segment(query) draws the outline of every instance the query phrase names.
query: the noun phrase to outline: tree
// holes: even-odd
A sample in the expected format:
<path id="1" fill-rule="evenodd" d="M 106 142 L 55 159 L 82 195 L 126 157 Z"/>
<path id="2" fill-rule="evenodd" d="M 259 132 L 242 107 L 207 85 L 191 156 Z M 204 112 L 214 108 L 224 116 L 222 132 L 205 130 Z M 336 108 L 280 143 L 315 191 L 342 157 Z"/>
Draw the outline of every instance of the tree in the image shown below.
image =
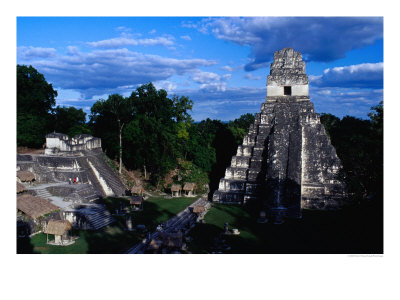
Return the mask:
<path id="1" fill-rule="evenodd" d="M 103 136 L 108 130 L 105 125 L 105 119 L 109 120 L 108 123 L 116 122 L 115 129 L 124 129 L 119 131 L 122 135 L 124 154 L 123 161 L 127 167 L 144 169 L 145 179 L 150 172 L 150 178 L 155 184 L 166 172 L 177 166 L 177 158 L 183 157 L 186 147 L 186 143 L 189 138 L 189 131 L 192 121 L 189 111 L 192 107 L 193 103 L 188 97 L 182 96 L 173 96 L 172 99 L 168 98 L 167 92 L 163 89 L 157 90 L 151 82 L 140 86 L 132 92 L 129 98 L 129 102 L 131 114 L 126 119 L 125 123 L 121 122 L 119 127 L 116 113 L 112 113 L 112 111 L 128 111 L 125 108 L 121 109 L 119 105 L 121 102 L 115 97 L 110 96 L 110 100 L 114 99 L 116 109 L 107 110 L 104 108 L 106 101 L 98 102 L 92 107 L 91 124 L 95 125 L 93 128 L 101 127 Z M 112 143 L 106 142 L 107 147 L 112 147 Z M 108 110 L 108 115 L 104 112 Z M 100 119 L 100 115 L 105 116 Z"/>
<path id="2" fill-rule="evenodd" d="M 77 109 L 74 107 L 68 107 L 62 106 L 64 107 L 57 106 L 54 110 L 54 115 L 53 113 L 54 121 L 54 131 L 64 133 L 72 137 L 77 134 L 90 133 L 90 131 L 86 123 L 86 113 L 81 109 Z"/>
<path id="3" fill-rule="evenodd" d="M 339 118 L 331 114 L 325 113 L 321 113 L 320 116 L 320 120 L 321 122 L 324 126 L 327 134 L 330 135 L 331 130 L 332 131 L 339 126 L 340 120 Z"/>
<path id="4" fill-rule="evenodd" d="M 216 154 L 215 149 L 213 146 L 213 142 L 215 138 L 216 133 L 219 127 L 224 125 L 220 121 L 208 119 L 202 121 L 198 123 L 194 123 L 189 130 L 189 134 L 190 136 L 187 147 L 188 151 L 187 159 L 192 161 L 198 166 L 208 173 L 211 171 L 213 165 L 216 161 Z"/>
<path id="5" fill-rule="evenodd" d="M 93 134 L 102 138 L 102 145 L 107 155 L 113 158 L 119 156 L 121 173 L 122 163 L 129 168 L 143 168 L 146 179 L 148 172 L 151 172 L 151 179 L 154 183 L 177 164 L 177 158 L 182 157 L 189 135 L 188 131 L 192 122 L 189 112 L 194 104 L 187 96 L 173 96 L 173 99 L 168 98 L 167 92 L 163 89 L 157 90 L 151 82 L 138 87 L 128 98 L 115 94 L 111 95 L 105 100 L 96 101 L 92 107 L 89 121 Z"/>
<path id="6" fill-rule="evenodd" d="M 177 153 L 175 129 L 176 117 L 177 116 L 173 101 L 167 97 L 167 93 L 164 89 L 157 90 L 152 83 L 139 86 L 130 96 L 134 110 L 134 120 L 128 124 L 129 128 L 126 132 L 126 138 L 129 142 L 129 150 L 136 153 L 136 163 L 140 161 L 146 176 L 148 170 L 151 170 L 152 178 L 154 182 L 176 164 Z"/>
<path id="7" fill-rule="evenodd" d="M 341 119 L 329 114 L 321 114 L 321 121 L 330 137 L 332 144 L 335 148 L 344 168 L 342 176 L 353 199 L 359 203 L 365 203 L 371 199 L 375 199 L 377 204 L 382 198 L 383 190 L 383 107 L 381 102 L 379 105 L 371 108 L 374 112 L 369 114 L 371 120 L 364 120 L 350 116 L 346 116 Z"/>
<path id="8" fill-rule="evenodd" d="M 122 156 L 123 152 L 122 141 L 122 133 L 124 126 L 133 118 L 133 108 L 131 98 L 126 98 L 118 94 L 111 94 L 106 101 L 101 99 L 94 104 L 91 109 L 90 123 L 95 132 L 104 140 L 108 140 L 106 142 L 107 146 L 113 143 L 114 138 L 109 139 L 110 135 L 114 137 L 116 131 L 117 140 L 119 145 L 117 150 L 119 158 L 119 173 L 122 173 Z M 112 147 L 111 153 L 113 153 L 114 147 Z"/>
<path id="9" fill-rule="evenodd" d="M 43 74 L 39 73 L 33 66 L 17 65 L 17 142 L 19 146 L 39 147 L 44 143 L 45 135 L 52 129 L 51 114 L 55 105 L 55 98 L 58 92 L 54 90 L 51 84 L 47 83 Z"/>
<path id="10" fill-rule="evenodd" d="M 243 138 L 247 133 L 251 124 L 253 124 L 255 120 L 255 116 L 253 114 L 247 113 L 248 114 L 241 115 L 239 118 L 232 121 L 228 122 L 228 127 L 231 131 L 234 137 L 236 144 L 238 145 L 242 143 Z"/>
<path id="11" fill-rule="evenodd" d="M 178 123 L 183 122 L 192 122 L 193 120 L 188 112 L 191 111 L 193 107 L 193 101 L 188 98 L 189 97 L 183 96 L 179 97 L 175 95 L 172 97 L 173 107 L 173 111 L 174 117 Z"/>
<path id="12" fill-rule="evenodd" d="M 383 138 L 383 101 L 382 101 L 376 106 L 371 107 L 372 113 L 371 111 L 368 115 L 370 118 L 372 122 L 374 128 L 379 135 Z"/>
<path id="13" fill-rule="evenodd" d="M 117 121 L 118 126 L 119 144 L 119 173 L 122 174 L 122 131 L 125 124 L 130 121 L 132 117 L 133 109 L 132 103 L 130 98 L 125 98 L 118 94 L 114 94 L 109 96 L 108 100 L 110 104 L 111 112 L 115 117 Z"/>
<path id="14" fill-rule="evenodd" d="M 173 107 L 173 114 L 176 121 L 175 130 L 177 138 L 177 150 L 184 156 L 182 157 L 186 159 L 188 148 L 187 150 L 187 145 L 189 138 L 189 130 L 193 123 L 193 119 L 189 113 L 193 107 L 193 101 L 188 98 L 189 97 L 183 96 L 179 97 L 175 95 L 172 97 Z"/>
<path id="15" fill-rule="evenodd" d="M 24 114 L 20 113 L 22 114 L 17 114 L 17 142 L 18 146 L 24 146 L 36 148 L 40 148 L 44 144 L 45 140 L 46 131 L 47 123 L 46 119 L 32 114 Z"/>
<path id="16" fill-rule="evenodd" d="M 254 114 L 248 113 L 241 115 L 239 118 L 229 122 L 230 123 L 236 126 L 236 127 L 244 129 L 247 132 L 251 124 L 253 124 L 255 120 L 255 118 Z"/>
<path id="17" fill-rule="evenodd" d="M 89 126 L 94 136 L 102 138 L 102 147 L 105 152 L 109 157 L 113 159 L 117 157 L 119 153 L 118 144 L 118 130 L 117 123 L 113 115 L 109 109 L 107 105 L 106 100 L 100 99 L 93 104 L 91 108 L 91 112 L 89 116 Z"/>
<path id="18" fill-rule="evenodd" d="M 17 65 L 17 113 L 25 113 L 34 114 L 38 116 L 47 116 L 55 104 L 55 98 L 58 92 L 53 89 L 52 84 L 47 83 L 43 74 L 39 73 L 36 69 L 31 66 Z"/>

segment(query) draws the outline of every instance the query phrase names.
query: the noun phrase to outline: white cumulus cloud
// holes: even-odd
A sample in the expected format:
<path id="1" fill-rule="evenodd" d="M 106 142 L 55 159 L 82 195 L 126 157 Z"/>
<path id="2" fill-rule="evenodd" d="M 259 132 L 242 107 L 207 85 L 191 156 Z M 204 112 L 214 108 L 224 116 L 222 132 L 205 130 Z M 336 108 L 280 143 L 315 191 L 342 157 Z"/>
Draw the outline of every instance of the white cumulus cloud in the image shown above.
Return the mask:
<path id="1" fill-rule="evenodd" d="M 45 75 L 48 80 L 57 88 L 70 89 L 76 90 L 82 93 L 84 98 L 88 99 L 94 95 L 102 95 L 107 93 L 124 92 L 123 87 L 130 87 L 150 82 L 154 82 L 166 80 L 174 75 L 182 75 L 196 73 L 199 67 L 211 66 L 217 63 L 215 61 L 203 59 L 178 59 L 154 55 L 150 55 L 123 49 L 96 50 L 88 53 L 80 52 L 75 48 L 66 55 L 59 55 L 51 59 L 45 59 L 33 61 L 21 61 L 32 65 Z M 197 81 L 210 82 L 205 78 L 211 74 L 204 75 L 198 74 Z"/>
<path id="2" fill-rule="evenodd" d="M 260 80 L 263 78 L 260 76 L 255 76 L 249 73 L 248 73 L 244 75 L 244 78 L 250 80 Z"/>
<path id="3" fill-rule="evenodd" d="M 191 77 L 194 82 L 202 84 L 200 86 L 200 90 L 211 92 L 221 91 L 225 91 L 227 86 L 227 81 L 229 81 L 231 77 L 231 74 L 226 74 L 222 75 L 222 76 L 216 73 L 211 72 L 207 72 L 200 70 L 196 70 L 190 74 Z"/>
<path id="4" fill-rule="evenodd" d="M 184 36 L 180 36 L 180 38 L 188 41 L 191 41 L 191 37 L 188 35 L 182 35 Z"/>
<path id="5" fill-rule="evenodd" d="M 121 37 L 86 43 L 89 45 L 96 48 L 117 48 L 129 46 L 154 46 L 159 45 L 166 46 L 170 46 L 174 45 L 173 37 L 158 37 L 141 39 L 137 39 L 130 37 L 123 36 Z"/>
<path id="6" fill-rule="evenodd" d="M 355 65 L 337 67 L 325 69 L 322 75 L 316 76 L 310 78 L 310 83 L 316 86 L 324 87 L 349 87 L 372 88 L 381 88 L 383 85 L 383 61 L 378 63 L 366 63 Z"/>
<path id="7" fill-rule="evenodd" d="M 17 48 L 17 54 L 19 59 L 30 59 L 43 58 L 47 58 L 54 57 L 56 54 L 56 49 L 52 48 L 33 47 L 31 46 L 27 47 L 23 46 L 21 46 Z"/>

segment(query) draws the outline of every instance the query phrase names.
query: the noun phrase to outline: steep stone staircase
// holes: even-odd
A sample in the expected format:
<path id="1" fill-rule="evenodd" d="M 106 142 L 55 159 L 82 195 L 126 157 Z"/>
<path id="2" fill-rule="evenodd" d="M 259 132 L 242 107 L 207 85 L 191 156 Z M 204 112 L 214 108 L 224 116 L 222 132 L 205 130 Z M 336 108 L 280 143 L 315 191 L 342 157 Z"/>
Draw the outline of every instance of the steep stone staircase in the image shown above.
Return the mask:
<path id="1" fill-rule="evenodd" d="M 85 201 L 89 202 L 92 201 L 99 199 L 99 196 L 96 194 L 92 194 L 84 197 Z"/>
<path id="2" fill-rule="evenodd" d="M 50 199 L 50 198 L 52 195 L 48 192 L 46 188 L 41 188 L 43 189 L 37 189 L 35 190 L 36 196 L 42 198 L 46 199 Z"/>
<path id="3" fill-rule="evenodd" d="M 33 186 L 29 186 L 27 189 L 34 192 L 36 196 L 47 199 L 51 199 L 49 198 L 54 196 L 47 190 L 47 188 L 52 187 L 61 186 L 59 185 L 64 185 L 64 183 L 56 182 L 57 183 L 52 182 L 54 183 L 50 183 Z"/>
<path id="4" fill-rule="evenodd" d="M 90 225 L 91 229 L 96 230 L 98 230 L 114 222 L 115 220 L 105 207 L 101 205 L 91 205 L 84 209 L 85 211 L 84 215 L 86 219 Z"/>
<path id="5" fill-rule="evenodd" d="M 125 191 L 125 187 L 121 181 L 111 168 L 111 167 L 107 165 L 107 164 L 101 156 L 97 155 L 88 155 L 87 158 L 88 162 L 90 162 L 96 169 L 99 173 L 101 177 L 105 180 L 107 184 L 111 189 L 116 196 L 120 196 L 124 195 Z"/>

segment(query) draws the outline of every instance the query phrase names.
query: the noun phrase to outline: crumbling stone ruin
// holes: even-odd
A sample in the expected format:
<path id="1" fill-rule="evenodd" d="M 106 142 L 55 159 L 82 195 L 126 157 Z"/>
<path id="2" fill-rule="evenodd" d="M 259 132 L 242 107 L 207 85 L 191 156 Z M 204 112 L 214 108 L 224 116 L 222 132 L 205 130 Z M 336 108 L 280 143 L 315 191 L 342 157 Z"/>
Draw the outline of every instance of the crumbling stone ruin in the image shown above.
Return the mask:
<path id="1" fill-rule="evenodd" d="M 79 178 L 80 183 L 89 183 L 100 196 L 120 196 L 125 194 L 125 187 L 119 178 L 105 161 L 101 147 L 101 139 L 93 137 L 89 135 L 77 135 L 70 139 L 67 135 L 59 133 L 51 133 L 46 136 L 46 147 L 44 155 L 17 155 L 17 169 L 30 171 L 35 174 L 36 181 L 40 183 L 46 183 L 63 182 L 68 183 L 70 178 Z"/>
<path id="2" fill-rule="evenodd" d="M 101 139 L 84 134 L 75 136 L 71 138 L 64 134 L 58 133 L 51 133 L 46 136 L 46 147 L 44 155 L 26 154 L 17 156 L 17 171 L 28 171 L 34 174 L 35 184 L 24 186 L 28 193 L 50 200 L 53 204 L 59 207 L 63 215 L 63 219 L 70 221 L 73 226 L 84 229 L 98 229 L 109 224 L 114 221 L 105 207 L 97 202 L 99 198 L 110 196 L 121 196 L 125 195 L 126 188 L 119 178 L 104 159 L 101 147 Z M 73 184 L 73 179 L 78 179 L 79 184 Z"/>
<path id="3" fill-rule="evenodd" d="M 213 195 L 213 202 L 242 204 L 256 200 L 262 203 L 268 216 L 275 218 L 278 224 L 283 217 L 290 217 L 297 218 L 301 217 L 301 208 L 322 209 L 336 209 L 342 206 L 346 195 L 344 184 L 337 180 L 337 175 L 342 166 L 319 118 L 309 97 L 309 84 L 302 55 L 291 48 L 285 48 L 274 53 L 274 59 L 270 69 L 270 74 L 267 78 L 267 94 L 266 101 L 262 104 L 260 113 L 256 114 L 255 122 L 250 126 L 248 134 L 243 138 L 243 144 L 238 147 L 236 155 L 232 157 L 231 166 L 226 169 L 225 177 L 220 180 L 219 188 Z"/>
<path id="4" fill-rule="evenodd" d="M 83 134 L 77 135 L 71 138 L 68 137 L 68 135 L 54 132 L 46 135 L 46 145 L 45 154 L 49 155 L 67 153 L 75 152 L 84 150 L 101 149 L 101 138 L 96 138 L 92 136 L 87 134 Z"/>

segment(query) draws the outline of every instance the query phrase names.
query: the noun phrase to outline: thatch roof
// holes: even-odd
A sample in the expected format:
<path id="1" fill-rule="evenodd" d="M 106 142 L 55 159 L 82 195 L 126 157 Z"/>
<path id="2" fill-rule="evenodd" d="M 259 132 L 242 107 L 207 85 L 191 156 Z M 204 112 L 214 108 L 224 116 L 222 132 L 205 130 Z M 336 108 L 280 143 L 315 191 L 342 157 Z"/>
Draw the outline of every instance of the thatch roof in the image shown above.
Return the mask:
<path id="1" fill-rule="evenodd" d="M 143 202 L 143 197 L 141 196 L 131 196 L 130 200 L 130 204 L 135 205 L 141 205 Z"/>
<path id="2" fill-rule="evenodd" d="M 17 196 L 17 209 L 21 211 L 30 217 L 35 219 L 46 214 L 58 209 L 60 209 L 58 207 L 54 205 L 49 201 L 45 199 L 27 194 L 24 194 Z"/>
<path id="3" fill-rule="evenodd" d="M 134 194 L 140 194 L 144 192 L 144 188 L 140 185 L 141 186 L 133 186 L 131 189 L 131 193 Z"/>
<path id="4" fill-rule="evenodd" d="M 173 184 L 171 187 L 171 191 L 173 192 L 180 191 L 182 190 L 182 186 L 178 184 Z"/>
<path id="5" fill-rule="evenodd" d="M 72 226 L 70 222 L 66 220 L 55 220 L 51 219 L 48 223 L 46 227 L 45 233 L 49 234 L 60 235 L 64 235 L 64 233 L 72 228 Z"/>
<path id="6" fill-rule="evenodd" d="M 17 184 L 17 194 L 26 191 L 26 190 L 25 186 L 18 182 L 18 181 L 16 182 Z"/>
<path id="7" fill-rule="evenodd" d="M 206 210 L 204 206 L 201 206 L 195 205 L 193 209 L 193 213 L 201 213 L 205 211 Z"/>
<path id="8" fill-rule="evenodd" d="M 35 176 L 32 172 L 28 171 L 17 171 L 17 176 L 20 180 L 22 182 L 31 182 L 31 181 L 35 180 Z"/>
<path id="9" fill-rule="evenodd" d="M 194 183 L 185 183 L 184 187 L 183 188 L 184 191 L 192 191 L 196 189 L 196 184 Z"/>

